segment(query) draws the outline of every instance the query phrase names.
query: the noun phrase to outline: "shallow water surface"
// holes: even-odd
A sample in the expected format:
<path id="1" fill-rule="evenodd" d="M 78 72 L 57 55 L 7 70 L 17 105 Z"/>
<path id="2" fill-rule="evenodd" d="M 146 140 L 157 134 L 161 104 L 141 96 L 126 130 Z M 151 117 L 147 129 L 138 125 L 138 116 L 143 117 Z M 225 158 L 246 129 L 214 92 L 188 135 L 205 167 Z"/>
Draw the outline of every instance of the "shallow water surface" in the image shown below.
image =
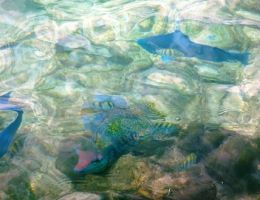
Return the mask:
<path id="1" fill-rule="evenodd" d="M 61 0 L 0 0 L 0 95 L 11 91 L 10 103 L 23 109 L 23 120 L 11 143 L 7 152 L 0 160 L 0 199 L 16 200 L 91 199 L 208 199 L 260 199 L 260 111 L 260 74 L 259 70 L 260 36 L 260 5 L 258 0 L 243 1 L 213 0 L 167 0 L 163 1 L 149 0 Z M 191 57 L 184 57 L 180 52 L 166 51 L 159 51 L 155 54 L 150 53 L 136 43 L 138 39 L 172 32 L 178 29 L 187 35 L 193 42 L 219 48 L 232 53 L 249 52 L 248 63 L 244 64 L 236 60 L 217 62 Z M 15 117 L 15 113 L 0 109 L 0 130 L 4 130 Z M 171 59 L 162 59 L 158 52 L 172 55 Z"/>

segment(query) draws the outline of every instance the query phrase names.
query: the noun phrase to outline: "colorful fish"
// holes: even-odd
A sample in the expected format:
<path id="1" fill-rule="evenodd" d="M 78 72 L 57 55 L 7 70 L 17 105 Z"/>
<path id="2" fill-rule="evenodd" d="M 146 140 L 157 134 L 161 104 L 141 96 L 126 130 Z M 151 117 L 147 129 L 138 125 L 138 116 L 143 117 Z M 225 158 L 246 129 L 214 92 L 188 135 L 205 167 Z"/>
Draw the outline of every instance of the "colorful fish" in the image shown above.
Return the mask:
<path id="1" fill-rule="evenodd" d="M 168 58 L 168 60 L 174 58 L 171 56 L 177 54 L 175 53 L 181 54 L 186 57 L 195 57 L 199 59 L 215 62 L 234 61 L 238 61 L 245 65 L 249 62 L 248 61 L 249 53 L 245 52 L 241 53 L 235 53 L 224 50 L 219 48 L 201 44 L 196 43 L 190 40 L 190 38 L 179 30 L 177 30 L 171 33 L 154 36 L 149 37 L 137 40 L 137 43 L 143 48 L 150 53 L 162 56 L 164 60 Z"/>
<path id="2" fill-rule="evenodd" d="M 179 172 L 184 171 L 188 169 L 193 166 L 193 165 L 197 163 L 197 158 L 196 154 L 192 153 L 187 156 L 174 167 L 174 171 Z"/>
<path id="3" fill-rule="evenodd" d="M 157 112 L 149 106 L 145 105 L 131 104 L 133 108 L 129 106 L 128 102 L 126 101 L 124 97 L 118 96 L 99 95 L 93 97 L 92 101 L 85 102 L 83 109 L 90 109 L 82 116 L 85 130 L 93 134 L 94 138 L 93 142 L 96 143 L 102 141 L 102 147 L 98 153 L 94 150 L 83 152 L 78 152 L 79 160 L 74 168 L 74 172 L 87 174 L 94 173 L 100 173 L 111 166 L 120 156 L 135 151 L 137 146 L 145 140 L 149 138 L 152 139 L 157 137 L 157 134 L 167 135 L 176 132 L 176 126 L 173 124 L 168 122 L 154 123 L 153 120 L 162 118 L 162 114 Z M 101 104 L 108 101 L 114 106 L 107 107 L 101 106 Z"/>
<path id="4" fill-rule="evenodd" d="M 10 103 L 9 100 L 11 92 L 10 94 L 10 92 L 0 96 L 0 110 L 11 111 L 13 111 L 17 113 L 17 115 L 15 119 L 5 128 L 0 133 L 0 158 L 4 156 L 8 150 L 9 146 L 11 143 L 13 139 L 15 134 L 19 127 L 22 121 L 23 111 L 20 107 L 17 106 Z"/>

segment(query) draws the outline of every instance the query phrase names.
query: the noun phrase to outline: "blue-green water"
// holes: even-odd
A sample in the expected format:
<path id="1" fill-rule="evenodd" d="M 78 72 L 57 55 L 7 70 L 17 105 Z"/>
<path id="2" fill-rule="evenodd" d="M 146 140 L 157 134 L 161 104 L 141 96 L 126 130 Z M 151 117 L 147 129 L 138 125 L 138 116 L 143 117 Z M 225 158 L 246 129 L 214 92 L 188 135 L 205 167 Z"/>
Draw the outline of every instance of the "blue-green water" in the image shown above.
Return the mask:
<path id="1" fill-rule="evenodd" d="M 100 199 L 94 193 L 108 199 L 258 199 L 260 190 L 260 143 L 258 138 L 260 134 L 260 98 L 260 75 L 259 71 L 260 35 L 260 5 L 258 0 L 229 0 L 195 1 L 167 0 L 163 1 L 149 0 L 116 0 L 112 1 L 100 0 L 22 0 L 16 1 L 0 0 L 0 94 L 12 91 L 11 102 L 22 107 L 24 111 L 23 121 L 7 153 L 0 161 L 0 199 L 18 200 L 37 199 L 51 200 L 56 199 Z M 178 24 L 181 31 L 193 41 L 235 52 L 250 52 L 249 63 L 245 66 L 238 62 L 209 62 L 194 58 L 177 57 L 169 62 L 163 62 L 158 55 L 149 54 L 134 41 L 140 38 L 172 32 Z M 113 130 L 119 130 L 125 134 L 134 130 L 136 138 L 137 146 L 128 146 L 129 136 L 126 140 L 128 152 L 121 155 L 104 173 L 73 176 L 73 168 L 77 162 L 75 148 L 103 150 L 113 142 Z M 121 96 L 127 103 L 127 111 L 117 111 L 106 112 L 104 121 L 95 124 L 98 129 L 85 129 L 83 117 L 97 112 L 83 108 L 86 102 L 94 102 L 95 95 Z M 0 128 L 4 129 L 14 117 L 13 113 L 0 111 Z M 177 128 L 177 133 L 167 134 L 172 127 Z M 167 128 L 166 133 L 157 127 Z M 129 123 L 128 116 L 134 116 Z"/>

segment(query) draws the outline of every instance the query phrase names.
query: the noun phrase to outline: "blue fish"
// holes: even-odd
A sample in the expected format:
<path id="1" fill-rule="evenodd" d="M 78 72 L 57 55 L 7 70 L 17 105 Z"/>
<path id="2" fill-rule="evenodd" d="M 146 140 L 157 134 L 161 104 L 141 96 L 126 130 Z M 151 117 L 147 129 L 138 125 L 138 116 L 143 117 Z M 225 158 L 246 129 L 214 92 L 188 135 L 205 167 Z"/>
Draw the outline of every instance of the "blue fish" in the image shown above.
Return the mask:
<path id="1" fill-rule="evenodd" d="M 4 156 L 8 150 L 9 146 L 11 143 L 17 130 L 19 127 L 22 121 L 23 111 L 21 108 L 15 105 L 9 103 L 10 94 L 11 94 L 10 92 L 0 96 L 0 110 L 13 111 L 17 113 L 17 115 L 15 119 L 5 128 L 0 133 L 0 158 Z"/>
<path id="2" fill-rule="evenodd" d="M 246 52 L 242 53 L 237 53 L 229 52 L 225 50 L 219 48 L 201 44 L 196 43 L 190 40 L 190 38 L 179 30 L 177 30 L 172 33 L 165 34 L 154 36 L 149 37 L 137 40 L 137 43 L 143 48 L 150 53 L 162 56 L 163 60 L 167 60 L 167 61 L 171 60 L 173 54 L 177 54 L 178 57 L 180 53 L 185 57 L 195 57 L 199 59 L 215 62 L 234 61 L 238 61 L 245 65 L 248 63 L 249 53 Z M 171 52 L 168 55 L 167 52 Z"/>

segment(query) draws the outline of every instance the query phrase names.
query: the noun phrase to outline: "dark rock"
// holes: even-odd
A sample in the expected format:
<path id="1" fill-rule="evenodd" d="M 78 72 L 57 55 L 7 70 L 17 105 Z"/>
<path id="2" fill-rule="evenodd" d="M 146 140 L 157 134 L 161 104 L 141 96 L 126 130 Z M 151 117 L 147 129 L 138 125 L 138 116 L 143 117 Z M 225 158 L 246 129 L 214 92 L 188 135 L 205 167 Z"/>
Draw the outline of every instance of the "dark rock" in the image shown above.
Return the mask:
<path id="1" fill-rule="evenodd" d="M 130 57 L 126 56 L 122 54 L 116 54 L 114 55 L 109 58 L 108 57 L 108 61 L 112 62 L 113 63 L 126 66 L 133 62 L 133 59 Z"/>
<path id="2" fill-rule="evenodd" d="M 241 176 L 241 178 L 250 173 L 251 173 L 256 170 L 254 163 L 255 158 L 256 158 L 254 149 L 253 148 L 250 144 L 246 144 L 246 142 L 243 149 L 238 149 L 240 152 L 238 156 L 236 161 L 234 163 L 234 170 L 237 176 Z"/>
<path id="3" fill-rule="evenodd" d="M 258 178 L 259 174 L 256 164 L 257 158 L 257 150 L 254 146 L 251 140 L 241 136 L 232 136 L 218 149 L 211 155 L 206 159 L 205 165 L 208 173 L 218 181 L 225 187 L 230 190 L 234 192 L 241 192 L 246 191 L 248 192 L 259 191 L 260 179 Z"/>
<path id="4" fill-rule="evenodd" d="M 186 154 L 195 153 L 197 156 L 199 160 L 203 158 L 209 153 L 218 147 L 231 133 L 215 125 L 210 124 L 206 125 L 198 124 L 195 124 L 191 125 L 185 130 L 180 134 L 180 138 L 177 145 L 180 150 L 181 150 Z"/>
<path id="5" fill-rule="evenodd" d="M 167 150 L 167 147 L 174 145 L 174 140 L 170 140 L 170 139 L 168 140 L 161 140 L 163 141 L 157 140 L 149 140 L 143 141 L 139 143 L 135 146 L 131 152 L 133 155 L 138 156 L 144 156 L 142 157 L 151 156 L 161 157 L 166 150 Z"/>
<path id="6" fill-rule="evenodd" d="M 208 180 L 192 179 L 188 181 L 187 182 L 180 190 L 176 190 L 175 194 L 173 199 L 184 200 L 200 200 L 204 199 L 211 200 L 215 200 L 216 198 L 216 192 L 217 194 L 216 186 L 210 181 Z"/>
<path id="7" fill-rule="evenodd" d="M 142 184 L 137 193 L 149 199 L 182 200 L 200 200 L 204 199 L 211 200 L 215 200 L 217 192 L 215 184 L 212 181 L 206 174 L 202 172 L 200 168 L 194 168 L 188 172 L 186 172 L 175 174 L 168 173 L 166 174 L 157 174 L 156 177 L 152 176 L 152 177 Z"/>
<path id="8" fill-rule="evenodd" d="M 104 200 L 108 199 L 119 200 L 150 200 L 144 197 L 141 197 L 137 195 L 126 193 L 118 193 L 108 192 L 104 194 L 103 195 Z"/>

